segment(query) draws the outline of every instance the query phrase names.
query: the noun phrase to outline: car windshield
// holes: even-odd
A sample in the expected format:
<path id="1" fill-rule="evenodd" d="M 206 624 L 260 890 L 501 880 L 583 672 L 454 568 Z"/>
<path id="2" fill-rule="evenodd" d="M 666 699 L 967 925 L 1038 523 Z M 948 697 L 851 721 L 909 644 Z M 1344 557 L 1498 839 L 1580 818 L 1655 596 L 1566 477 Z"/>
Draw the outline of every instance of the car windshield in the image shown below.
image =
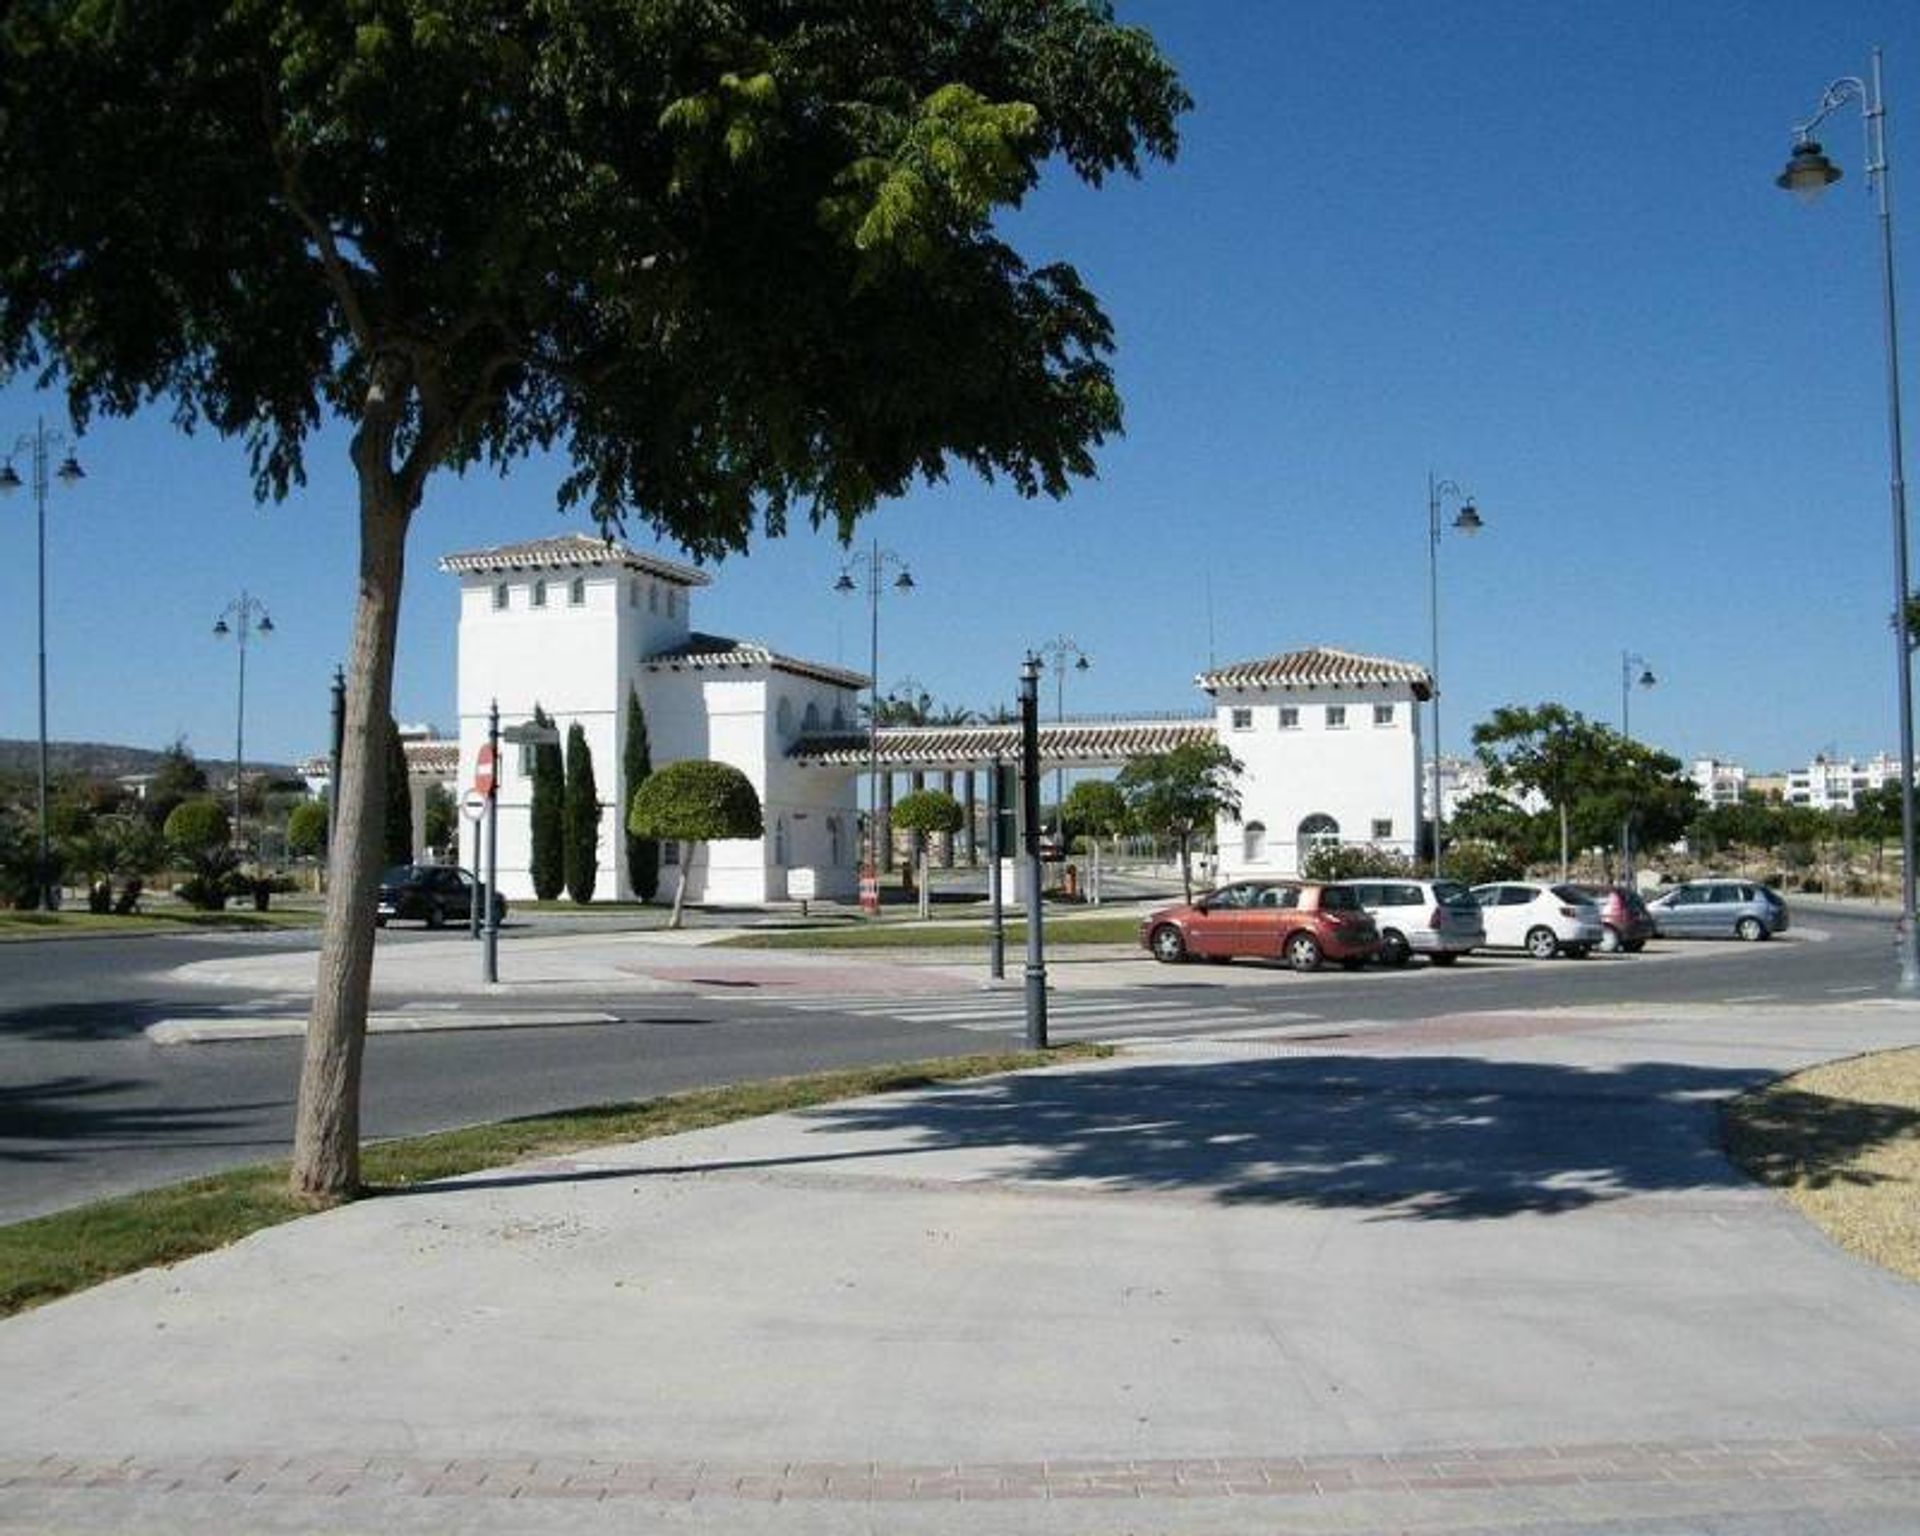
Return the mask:
<path id="1" fill-rule="evenodd" d="M 1350 911 L 1359 910 L 1360 906 L 1357 893 L 1353 889 L 1338 885 L 1329 885 L 1322 889 L 1319 904 L 1320 910 L 1337 911 Z"/>
<path id="2" fill-rule="evenodd" d="M 1447 880 L 1434 882 L 1432 887 L 1436 900 L 1443 904 L 1454 906 L 1470 906 L 1475 904 L 1471 891 L 1462 882 Z"/>

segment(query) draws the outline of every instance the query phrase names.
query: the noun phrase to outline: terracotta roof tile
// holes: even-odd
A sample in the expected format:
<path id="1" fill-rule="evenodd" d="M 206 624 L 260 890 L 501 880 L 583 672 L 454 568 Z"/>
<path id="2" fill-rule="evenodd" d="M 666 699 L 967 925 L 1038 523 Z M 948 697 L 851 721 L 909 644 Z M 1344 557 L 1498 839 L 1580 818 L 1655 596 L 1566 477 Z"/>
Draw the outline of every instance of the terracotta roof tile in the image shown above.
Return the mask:
<path id="1" fill-rule="evenodd" d="M 855 690 L 868 686 L 868 676 L 834 666 L 781 655 L 756 642 L 693 631 L 682 645 L 647 656 L 642 663 L 650 670 L 673 670 L 683 667 L 697 669 L 746 668 L 765 667 Z"/>
<path id="2" fill-rule="evenodd" d="M 711 577 L 697 568 L 637 550 L 615 539 L 581 533 L 570 534 L 450 554 L 439 559 L 440 570 L 461 575 L 556 567 L 590 567 L 610 564 L 639 571 L 685 587 L 710 585 Z"/>
<path id="3" fill-rule="evenodd" d="M 1052 723 L 1039 726 L 1040 759 L 1050 764 L 1118 765 L 1136 757 L 1165 752 L 1183 744 L 1217 740 L 1215 721 L 1210 717 L 1197 719 Z M 1016 724 L 963 727 L 884 727 L 877 732 L 877 756 L 880 767 L 985 767 L 997 756 L 1010 763 L 1018 758 L 1020 729 Z M 812 767 L 864 767 L 868 760 L 868 736 L 863 730 L 806 733 L 787 752 L 788 757 Z"/>
<path id="4" fill-rule="evenodd" d="M 1238 689 L 1349 688 L 1385 684 L 1410 685 L 1417 700 L 1431 697 L 1431 677 L 1425 668 L 1411 663 L 1321 645 L 1256 660 L 1235 663 L 1200 674 L 1195 680 L 1198 686 L 1211 694 L 1223 688 Z"/>

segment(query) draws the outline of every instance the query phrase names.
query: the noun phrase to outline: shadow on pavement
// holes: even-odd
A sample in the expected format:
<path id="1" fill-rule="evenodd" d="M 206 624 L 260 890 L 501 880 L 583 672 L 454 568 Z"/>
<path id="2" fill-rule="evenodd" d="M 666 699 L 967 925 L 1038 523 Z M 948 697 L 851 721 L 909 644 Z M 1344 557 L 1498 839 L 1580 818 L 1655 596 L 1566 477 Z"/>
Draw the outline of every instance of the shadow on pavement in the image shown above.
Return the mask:
<path id="1" fill-rule="evenodd" d="M 52 1163 L 69 1161 L 98 1151 L 102 1143 L 123 1143 L 164 1136 L 168 1152 L 192 1146 L 251 1144 L 257 1137 L 248 1116 L 262 1109 L 284 1108 L 285 1101 L 176 1106 L 139 1105 L 123 1102 L 126 1095 L 150 1090 L 151 1085 L 134 1080 L 67 1075 L 24 1084 L 0 1086 L 0 1163 Z M 244 1140 L 233 1144 L 219 1133 L 247 1131 Z"/>

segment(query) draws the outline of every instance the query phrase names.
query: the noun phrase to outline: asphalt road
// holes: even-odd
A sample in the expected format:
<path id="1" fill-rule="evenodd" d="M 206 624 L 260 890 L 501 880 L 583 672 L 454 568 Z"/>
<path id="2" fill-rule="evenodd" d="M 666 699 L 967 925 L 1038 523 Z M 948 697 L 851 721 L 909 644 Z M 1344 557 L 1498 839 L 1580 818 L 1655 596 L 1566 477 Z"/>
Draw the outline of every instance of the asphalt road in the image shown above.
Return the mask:
<path id="1" fill-rule="evenodd" d="M 273 947 L 313 947 L 312 934 L 24 941 L 0 945 L 0 1222 L 23 1219 L 91 1198 L 284 1155 L 291 1136 L 300 1047 L 293 1038 L 162 1049 L 140 1033 L 154 1019 L 218 1015 L 240 996 L 169 979 L 175 966 Z M 551 994 L 548 1008 L 609 1014 L 611 1023 L 373 1036 L 368 1044 L 362 1121 L 370 1137 L 405 1135 L 510 1116 L 820 1069 L 980 1051 L 1018 1042 L 1021 1026 L 1019 991 L 937 998 L 623 994 L 592 988 Z M 1054 952 L 1062 982 L 1052 1001 L 1053 1039 L 1325 1029 L 1432 1014 L 1603 1003 L 1820 1003 L 1891 994 L 1895 974 L 1891 917 L 1803 905 L 1794 935 L 1766 945 L 1660 943 L 1643 955 L 1550 962 L 1473 957 L 1452 969 L 1300 976 L 1263 965 L 1164 967 Z M 465 944 L 464 936 L 388 932 L 382 943 Z M 1126 988 L 1103 988 L 1096 965 L 1127 974 Z"/>

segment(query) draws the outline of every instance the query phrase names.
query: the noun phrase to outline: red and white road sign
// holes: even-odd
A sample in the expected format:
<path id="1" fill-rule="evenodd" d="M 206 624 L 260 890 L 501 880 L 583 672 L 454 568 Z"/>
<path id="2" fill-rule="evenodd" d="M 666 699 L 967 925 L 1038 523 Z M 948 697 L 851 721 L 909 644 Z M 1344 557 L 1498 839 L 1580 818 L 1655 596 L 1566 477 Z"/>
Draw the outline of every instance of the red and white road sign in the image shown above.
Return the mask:
<path id="1" fill-rule="evenodd" d="M 480 747 L 477 760 L 475 777 L 473 786 L 476 792 L 482 795 L 489 795 L 493 792 L 495 779 L 494 769 L 495 765 L 494 748 L 488 744 Z"/>

